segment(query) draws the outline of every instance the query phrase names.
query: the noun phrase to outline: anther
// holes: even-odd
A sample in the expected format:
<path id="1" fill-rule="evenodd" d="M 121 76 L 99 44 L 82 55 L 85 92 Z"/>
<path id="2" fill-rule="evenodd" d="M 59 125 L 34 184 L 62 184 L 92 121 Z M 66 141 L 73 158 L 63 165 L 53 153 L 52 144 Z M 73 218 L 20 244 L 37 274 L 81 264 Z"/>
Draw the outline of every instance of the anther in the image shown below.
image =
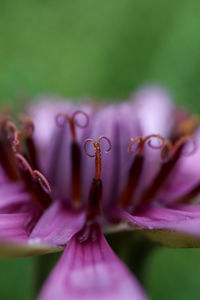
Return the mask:
<path id="1" fill-rule="evenodd" d="M 111 149 L 112 147 L 111 142 L 108 138 L 104 136 L 100 136 L 96 142 L 92 139 L 86 139 L 84 143 L 84 149 L 86 153 L 89 157 L 94 158 L 95 156 L 95 175 L 91 184 L 89 196 L 88 206 L 87 215 L 87 220 L 92 221 L 99 215 L 100 211 L 100 205 L 102 193 L 102 189 L 101 170 L 101 141 L 104 140 L 108 143 L 108 147 L 105 151 L 107 154 Z M 94 153 L 92 154 L 88 152 L 87 147 L 88 143 L 92 143 L 92 144 L 94 148 Z"/>

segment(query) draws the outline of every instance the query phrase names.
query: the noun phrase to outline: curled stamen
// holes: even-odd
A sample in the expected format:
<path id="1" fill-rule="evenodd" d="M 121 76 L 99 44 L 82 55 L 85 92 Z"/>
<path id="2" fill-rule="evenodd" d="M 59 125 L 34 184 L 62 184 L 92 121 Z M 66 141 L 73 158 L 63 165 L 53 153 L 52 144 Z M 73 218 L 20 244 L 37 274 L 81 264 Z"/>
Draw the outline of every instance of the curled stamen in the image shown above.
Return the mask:
<path id="1" fill-rule="evenodd" d="M 108 138 L 104 136 L 100 136 L 96 142 L 92 139 L 89 138 L 85 140 L 83 145 L 85 153 L 90 157 L 92 158 L 95 157 L 95 179 L 98 180 L 101 178 L 101 148 L 100 144 L 103 139 L 107 141 L 108 145 L 108 148 L 104 151 L 107 153 L 111 150 L 112 146 L 111 142 Z M 87 149 L 87 144 L 91 142 L 94 148 L 94 154 L 90 154 Z"/>
<path id="2" fill-rule="evenodd" d="M 34 123 L 32 119 L 30 117 L 22 115 L 20 118 L 20 120 L 22 124 L 23 128 L 22 129 L 23 134 L 27 137 L 29 138 L 32 137 L 34 130 Z"/>
<path id="3" fill-rule="evenodd" d="M 84 150 L 87 155 L 92 158 L 96 156 L 96 153 L 99 149 L 100 151 L 100 143 L 102 139 L 105 139 L 108 143 L 108 147 L 105 151 L 106 153 L 110 152 L 111 148 L 112 150 L 112 145 L 110 139 L 104 136 L 100 136 L 97 141 L 96 143 L 93 139 L 89 138 L 85 140 L 83 146 L 84 146 Z M 90 154 L 87 149 L 87 145 L 88 143 L 92 143 L 92 144 L 94 148 L 94 152 L 95 150 L 94 154 Z"/>
<path id="4" fill-rule="evenodd" d="M 23 170 L 28 171 L 32 176 L 32 169 L 29 163 L 28 162 L 21 154 L 17 153 L 16 152 L 15 156 L 17 159 L 20 165 L 20 166 Z"/>
<path id="5" fill-rule="evenodd" d="M 48 194 L 52 193 L 51 192 L 51 189 L 49 184 L 46 178 L 37 170 L 33 170 L 28 162 L 21 154 L 17 153 L 15 155 L 17 159 L 20 164 L 21 168 L 25 171 L 28 171 L 33 179 L 35 180 L 37 179 L 40 185 L 44 191 Z"/>
<path id="6" fill-rule="evenodd" d="M 56 115 L 56 123 L 59 127 L 63 128 L 66 124 L 68 122 L 70 126 L 72 137 L 73 141 L 76 141 L 76 136 L 75 125 L 80 128 L 84 128 L 88 126 L 89 120 L 89 119 L 88 115 L 84 112 L 80 110 L 73 113 L 72 116 L 70 116 L 64 113 L 60 113 Z M 85 123 L 82 124 L 78 122 L 77 118 L 75 117 L 78 115 L 83 115 L 85 118 Z"/>
<path id="7" fill-rule="evenodd" d="M 197 145 L 195 141 L 193 136 L 184 136 L 182 137 L 176 142 L 174 151 L 176 152 L 180 147 L 184 146 L 187 142 L 191 142 L 193 147 L 190 151 L 183 151 L 182 154 L 188 156 L 192 155 L 196 150 L 197 149 Z"/>
<path id="8" fill-rule="evenodd" d="M 51 192 L 51 188 L 47 180 L 43 174 L 42 174 L 37 170 L 33 170 L 32 172 L 33 178 L 35 175 L 36 180 L 37 178 L 39 182 L 44 191 L 48 194 L 52 193 Z"/>
<path id="9" fill-rule="evenodd" d="M 171 154 L 173 150 L 173 145 L 170 141 L 166 141 L 161 150 L 161 158 L 163 162 L 168 160 L 171 155 Z"/>
<path id="10" fill-rule="evenodd" d="M 87 149 L 87 145 L 90 141 L 93 145 L 95 150 L 95 148 L 96 142 L 92 139 L 89 138 L 85 140 L 83 145 L 85 153 L 90 157 L 92 158 L 96 156 L 95 151 L 94 154 L 90 154 Z"/>
<path id="11" fill-rule="evenodd" d="M 131 138 L 131 140 L 130 144 L 128 148 L 128 152 L 131 153 L 138 153 L 138 155 L 142 155 L 144 150 L 145 143 L 147 142 L 147 144 L 150 148 L 155 149 L 162 149 L 165 143 L 165 139 L 161 136 L 158 134 L 153 134 L 145 137 L 141 137 Z M 159 145 L 152 145 L 152 138 L 156 138 L 160 140 L 161 142 L 161 144 Z M 136 145 L 135 149 L 132 148 Z"/>
<path id="12" fill-rule="evenodd" d="M 105 136 L 100 136 L 97 141 L 98 144 L 100 145 L 101 140 L 105 139 L 107 141 L 108 145 L 108 147 L 105 151 L 106 153 L 110 152 L 111 148 L 112 150 L 112 145 L 110 139 Z"/>
<path id="13" fill-rule="evenodd" d="M 145 142 L 148 141 L 147 143 L 150 148 L 155 149 L 161 149 L 164 145 L 166 141 L 165 140 L 161 135 L 157 134 L 153 134 L 151 135 L 150 135 L 146 137 L 145 138 Z M 160 145 L 152 145 L 152 138 L 156 138 L 161 141 Z"/>
<path id="14" fill-rule="evenodd" d="M 86 128 L 88 126 L 89 122 L 89 118 L 87 114 L 83 111 L 79 110 L 79 111 L 74 112 L 72 116 L 72 118 L 77 127 L 82 128 Z M 75 117 L 78 115 L 83 115 L 85 118 L 85 123 L 82 124 L 78 122 L 77 118 Z"/>
<path id="15" fill-rule="evenodd" d="M 20 134 L 16 127 L 16 126 L 12 121 L 8 120 L 9 121 L 6 121 L 5 125 L 4 129 L 5 128 L 7 135 L 8 138 L 11 143 L 12 146 L 14 151 L 16 151 L 17 146 L 20 144 Z"/>
<path id="16" fill-rule="evenodd" d="M 142 138 L 138 137 L 134 138 L 136 139 L 132 138 L 131 138 L 129 147 L 128 148 L 128 152 L 130 153 L 134 153 L 138 152 L 140 145 L 141 142 L 142 144 Z M 133 147 L 135 146 L 136 143 L 136 146 L 134 150 Z"/>
<path id="17" fill-rule="evenodd" d="M 56 115 L 55 120 L 58 127 L 63 128 L 66 124 L 68 120 L 68 116 L 64 113 L 60 113 Z"/>
<path id="18" fill-rule="evenodd" d="M 192 142 L 193 148 L 189 151 L 182 151 L 182 154 L 186 156 L 192 155 L 196 150 L 197 149 L 197 145 L 195 141 L 193 136 L 182 136 L 174 145 L 169 141 L 167 141 L 163 148 L 161 152 L 161 156 L 162 160 L 167 161 L 174 157 L 175 154 L 179 151 L 185 146 L 187 142 Z"/>

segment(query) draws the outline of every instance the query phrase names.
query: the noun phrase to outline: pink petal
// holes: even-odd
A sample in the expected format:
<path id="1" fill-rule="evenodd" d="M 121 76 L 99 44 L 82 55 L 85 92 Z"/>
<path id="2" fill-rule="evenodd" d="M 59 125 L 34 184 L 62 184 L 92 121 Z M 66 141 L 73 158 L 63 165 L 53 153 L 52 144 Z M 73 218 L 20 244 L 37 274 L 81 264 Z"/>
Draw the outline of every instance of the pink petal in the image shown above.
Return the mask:
<path id="1" fill-rule="evenodd" d="M 90 128 L 93 126 L 91 118 L 91 113 L 94 109 L 92 104 L 78 104 L 74 105 L 71 101 L 54 101 L 57 99 L 41 99 L 41 101 L 30 109 L 30 113 L 32 116 L 35 123 L 35 127 L 34 138 L 37 145 L 40 150 L 40 159 L 42 170 L 49 181 L 52 188 L 53 194 L 55 196 L 69 201 L 71 194 L 71 155 L 70 151 L 72 139 L 69 124 L 66 124 L 66 128 L 60 128 L 56 123 L 55 118 L 58 113 L 65 113 L 70 116 L 76 111 L 81 110 L 85 112 L 89 117 L 89 125 L 85 128 L 76 127 L 77 140 L 82 149 L 82 142 L 90 136 Z M 82 154 L 82 161 L 86 157 L 85 153 Z M 83 176 L 87 177 L 84 172 Z M 66 190 L 69 193 L 66 195 Z M 80 118 L 80 122 L 83 122 Z M 66 199 L 68 195 L 68 199 Z"/>
<path id="2" fill-rule="evenodd" d="M 119 214 L 122 218 L 126 220 L 136 228 L 134 229 L 139 229 L 148 235 L 154 240 L 163 244 L 170 247 L 200 247 L 200 206 L 195 206 L 192 210 L 190 206 L 185 205 L 183 206 L 179 206 L 175 209 L 171 209 L 162 207 L 157 207 L 149 206 L 145 208 L 139 213 L 136 215 L 131 215 L 126 212 L 121 210 Z"/>
<path id="3" fill-rule="evenodd" d="M 25 241 L 28 239 L 27 226 L 27 225 L 30 220 L 30 215 L 27 213 L 13 213 L 11 214 L 0 214 L 0 240 L 8 240 L 8 241 L 12 240 L 13 242 L 18 241 Z"/>
<path id="4" fill-rule="evenodd" d="M 175 112 L 175 108 L 171 99 L 170 95 L 163 89 L 159 87 L 154 86 L 150 86 L 142 89 L 135 93 L 134 93 L 132 98 L 135 102 L 134 104 L 137 111 L 138 118 L 140 119 L 142 130 L 144 135 L 155 134 L 159 134 L 166 138 L 168 137 L 171 132 L 172 127 L 174 123 Z"/>
<path id="5" fill-rule="evenodd" d="M 30 235 L 30 239 L 35 240 L 41 241 L 43 243 L 50 244 L 56 246 L 62 246 L 66 244 L 71 238 L 75 234 L 83 227 L 85 219 L 85 212 L 73 212 L 68 210 L 64 207 L 60 201 L 57 201 L 48 208 L 41 217 L 36 225 Z"/>
<path id="6" fill-rule="evenodd" d="M 100 233 L 96 240 L 92 240 L 82 243 L 75 237 L 70 241 L 63 255 L 45 284 L 39 297 L 39 300 L 52 300 L 56 299 L 60 300 L 64 299 L 77 300 L 141 300 L 147 299 L 135 278 L 130 273 L 120 260 L 118 259 L 109 246 L 101 232 Z"/>
<path id="7" fill-rule="evenodd" d="M 132 98 L 134 103 L 135 109 L 135 113 L 139 120 L 143 136 L 147 136 L 153 134 L 159 134 L 165 138 L 169 137 L 174 124 L 175 118 L 175 107 L 173 103 L 169 94 L 163 89 L 159 87 L 154 86 L 150 86 L 142 89 L 137 92 L 133 94 Z M 147 146 L 145 149 L 145 162 L 143 176 L 141 185 L 141 189 L 149 185 L 152 180 L 157 173 L 160 167 L 161 162 L 159 150 L 151 149 Z M 152 141 L 153 145 L 157 141 Z"/>
<path id="8" fill-rule="evenodd" d="M 142 135 L 137 116 L 135 113 L 133 103 L 129 101 L 116 105 L 108 105 L 100 109 L 93 118 L 92 122 L 93 126 L 90 135 L 90 137 L 96 140 L 101 136 L 105 136 L 111 140 L 112 148 L 110 152 L 106 153 L 107 144 L 102 140 L 101 146 L 102 148 L 102 179 L 103 185 L 102 202 L 105 207 L 114 205 L 119 195 L 123 188 L 131 164 L 133 160 L 133 156 L 127 151 L 130 144 L 130 138 Z M 94 160 L 85 155 L 86 166 L 87 174 L 84 179 L 84 184 L 87 188 L 87 195 L 88 197 L 90 185 L 94 176 Z M 88 149 L 90 153 L 94 150 Z"/>
<path id="9" fill-rule="evenodd" d="M 48 246 L 40 243 L 34 243 L 29 240 L 29 227 L 32 221 L 32 216 L 28 213 L 12 213 L 7 214 L 0 214 L 0 258 L 11 257 L 23 257 L 27 256 L 38 255 L 46 253 L 55 252 L 59 251 L 60 249 L 53 247 Z"/>
<path id="10" fill-rule="evenodd" d="M 5 183 L 1 185 L 0 194 L 0 213 L 16 212 L 25 211 L 27 206 L 31 206 L 32 204 L 29 193 L 25 191 L 24 187 L 22 183 L 14 183 L 8 182 L 10 183 Z"/>

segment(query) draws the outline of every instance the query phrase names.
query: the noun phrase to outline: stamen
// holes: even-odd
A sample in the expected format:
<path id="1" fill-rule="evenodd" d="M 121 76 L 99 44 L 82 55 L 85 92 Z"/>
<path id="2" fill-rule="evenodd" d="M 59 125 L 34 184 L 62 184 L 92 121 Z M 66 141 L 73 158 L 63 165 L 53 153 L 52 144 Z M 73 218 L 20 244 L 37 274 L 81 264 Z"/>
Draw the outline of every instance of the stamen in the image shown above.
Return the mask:
<path id="1" fill-rule="evenodd" d="M 30 117 L 23 115 L 20 118 L 21 124 L 22 122 L 23 130 L 23 134 L 27 137 L 32 137 L 32 136 L 34 132 L 34 124 L 33 120 Z"/>
<path id="2" fill-rule="evenodd" d="M 34 179 L 35 176 L 35 180 L 36 178 L 39 182 L 44 191 L 48 194 L 52 193 L 51 192 L 51 188 L 47 180 L 44 175 L 37 170 L 33 170 L 32 173 Z"/>
<path id="3" fill-rule="evenodd" d="M 38 156 L 37 149 L 34 142 L 33 138 L 34 128 L 34 123 L 32 119 L 27 116 L 22 115 L 20 119 L 22 124 L 22 132 L 25 138 L 25 141 L 28 153 L 28 157 L 33 167 L 36 169 L 38 168 Z"/>
<path id="4" fill-rule="evenodd" d="M 14 153 L 15 150 L 18 144 L 19 147 L 18 138 L 17 134 L 18 135 L 16 127 L 12 121 L 9 118 L 5 117 L 0 119 L 0 162 L 3 168 L 7 175 L 12 181 L 16 181 L 20 180 L 20 176 Z"/>
<path id="5" fill-rule="evenodd" d="M 110 152 L 110 151 L 112 147 L 111 141 L 106 137 L 104 136 L 100 136 L 96 142 L 92 139 L 86 139 L 84 143 L 84 150 L 87 155 L 92 158 L 95 157 L 95 180 L 99 180 L 101 177 L 101 149 L 100 144 L 101 140 L 105 139 L 108 143 L 108 147 L 105 151 L 106 153 Z M 95 153 L 93 154 L 88 153 L 87 149 L 87 145 L 90 141 L 93 144 L 94 150 Z"/>
<path id="6" fill-rule="evenodd" d="M 71 117 L 68 115 L 64 113 L 61 113 L 57 114 L 56 119 L 56 123 L 59 127 L 63 128 L 66 124 L 67 122 L 69 123 L 72 136 L 72 139 L 75 143 L 77 139 L 76 134 L 75 125 L 80 128 L 85 128 L 88 126 L 89 122 L 89 118 L 87 114 L 83 111 L 79 110 L 79 111 L 74 112 Z M 81 124 L 82 123 L 78 122 L 77 117 L 79 115 L 83 115 L 85 118 L 85 123 Z"/>
<path id="7" fill-rule="evenodd" d="M 18 141 L 18 131 L 15 124 L 11 121 L 7 121 L 5 124 L 5 127 L 4 127 L 7 133 L 7 135 L 8 139 L 12 142 L 10 143 L 15 142 L 17 145 Z"/>
<path id="8" fill-rule="evenodd" d="M 171 173 L 179 160 L 183 152 L 184 147 L 188 141 L 193 141 L 193 138 L 190 136 L 184 136 L 179 139 L 174 145 L 169 141 L 165 141 L 165 142 L 161 150 L 161 157 L 163 161 L 163 162 L 159 171 L 151 184 L 147 187 L 142 196 L 139 202 L 139 205 L 149 203 L 151 200 L 156 194 L 166 179 Z"/>
<path id="9" fill-rule="evenodd" d="M 89 139 L 85 140 L 84 145 L 84 150 L 87 155 L 92 158 L 95 157 L 95 176 L 92 182 L 90 189 L 88 205 L 87 216 L 87 220 L 93 221 L 98 214 L 99 216 L 100 210 L 100 205 L 102 193 L 102 189 L 101 170 L 101 148 L 100 144 L 103 139 L 108 142 L 108 147 L 105 151 L 107 154 L 111 149 L 112 147 L 111 142 L 108 138 L 104 136 L 100 136 L 96 143 L 93 139 Z M 87 148 L 88 143 L 92 143 L 92 144 L 94 148 L 94 154 L 92 154 L 88 153 Z"/>
<path id="10" fill-rule="evenodd" d="M 21 176 L 25 183 L 32 196 L 34 202 L 38 205 L 44 209 L 48 208 L 52 201 L 50 196 L 48 195 L 51 193 L 51 189 L 47 180 L 38 170 L 33 170 L 28 162 L 21 154 L 17 153 L 15 155 L 21 169 Z"/>
<path id="11" fill-rule="evenodd" d="M 172 205 L 182 204 L 186 204 L 190 203 L 190 201 L 195 199 L 195 198 L 200 192 L 200 183 L 198 183 L 189 191 L 185 195 L 173 200 L 172 203 Z"/>
<path id="12" fill-rule="evenodd" d="M 196 150 L 197 149 L 197 145 L 195 141 L 193 136 L 184 136 L 178 139 L 174 145 L 169 141 L 166 141 L 165 145 L 164 143 L 164 146 L 161 151 L 161 157 L 163 161 L 166 161 L 172 159 L 180 149 L 182 153 L 180 154 L 188 156 L 193 154 Z M 192 142 L 192 150 L 185 152 L 187 151 L 183 151 L 183 147 L 185 146 L 187 142 Z"/>
<path id="13" fill-rule="evenodd" d="M 81 154 L 80 147 L 77 141 L 77 139 L 75 127 L 76 126 L 80 128 L 84 128 L 88 126 L 89 121 L 89 117 L 88 116 L 85 112 L 81 111 L 77 111 L 73 113 L 71 117 L 64 113 L 61 113 L 56 116 L 56 122 L 59 127 L 63 128 L 66 124 L 68 122 L 69 122 L 72 138 L 71 149 L 72 171 L 72 201 L 75 207 L 80 207 L 81 203 L 81 189 L 82 191 L 81 182 Z M 78 114 L 79 115 L 83 115 L 85 119 L 85 123 L 80 123 L 77 119 Z"/>
<path id="14" fill-rule="evenodd" d="M 136 137 L 135 139 L 131 138 L 131 142 L 128 148 L 128 153 L 133 153 L 137 152 L 130 169 L 129 172 L 127 183 L 119 199 L 119 203 L 122 207 L 126 208 L 130 206 L 132 202 L 132 200 L 136 191 L 137 186 L 140 180 L 143 168 L 144 162 L 144 157 L 143 155 L 145 143 L 147 142 L 148 146 L 153 149 L 158 149 L 162 148 L 165 142 L 164 138 L 162 136 L 153 134 L 146 137 Z M 152 145 L 151 139 L 153 138 L 157 138 L 161 141 L 161 145 Z M 137 142 L 137 146 L 135 150 L 136 151 L 133 151 L 133 147 L 136 142 Z"/>
<path id="15" fill-rule="evenodd" d="M 131 153 L 138 153 L 138 155 L 143 155 L 144 148 L 146 141 L 148 145 L 148 146 L 153 149 L 161 149 L 163 146 L 165 142 L 165 139 L 161 136 L 158 134 L 153 134 L 145 137 L 141 137 L 131 138 L 131 142 L 128 148 L 128 152 Z M 159 145 L 153 145 L 152 142 L 152 138 L 156 138 L 160 140 L 161 142 L 161 144 Z M 134 151 L 133 148 L 136 143 L 138 143 Z"/>
<path id="16" fill-rule="evenodd" d="M 199 125 L 199 119 L 197 115 L 189 115 L 188 112 L 187 112 L 183 110 L 179 110 L 176 114 L 176 122 L 173 131 L 172 140 L 174 141 L 178 140 L 181 136 L 192 135 L 198 127 Z"/>

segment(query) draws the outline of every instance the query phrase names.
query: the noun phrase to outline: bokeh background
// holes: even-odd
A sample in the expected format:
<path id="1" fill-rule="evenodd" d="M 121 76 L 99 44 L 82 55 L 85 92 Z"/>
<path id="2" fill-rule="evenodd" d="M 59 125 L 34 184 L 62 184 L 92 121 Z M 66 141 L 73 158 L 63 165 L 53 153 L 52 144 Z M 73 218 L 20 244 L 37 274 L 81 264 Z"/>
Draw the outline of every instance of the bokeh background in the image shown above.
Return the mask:
<path id="1" fill-rule="evenodd" d="M 200 86 L 199 82 L 200 70 L 200 2 L 196 0 L 87 0 L 0 0 L 0 93 L 1 107 L 11 105 L 19 110 L 22 103 L 36 97 L 40 94 L 46 92 L 60 95 L 67 98 L 80 99 L 87 97 L 97 100 L 110 98 L 119 100 L 127 97 L 134 90 L 143 85 L 151 83 L 161 84 L 171 92 L 178 103 L 186 105 L 193 112 L 200 113 Z M 180 250 L 167 249 L 159 247 L 153 251 L 148 260 L 144 278 L 144 285 L 152 300 L 195 299 L 200 299 L 200 250 L 196 249 Z M 34 258 L 22 259 L 0 260 L 0 300 L 16 299 L 33 300 L 34 277 L 35 273 Z"/>

